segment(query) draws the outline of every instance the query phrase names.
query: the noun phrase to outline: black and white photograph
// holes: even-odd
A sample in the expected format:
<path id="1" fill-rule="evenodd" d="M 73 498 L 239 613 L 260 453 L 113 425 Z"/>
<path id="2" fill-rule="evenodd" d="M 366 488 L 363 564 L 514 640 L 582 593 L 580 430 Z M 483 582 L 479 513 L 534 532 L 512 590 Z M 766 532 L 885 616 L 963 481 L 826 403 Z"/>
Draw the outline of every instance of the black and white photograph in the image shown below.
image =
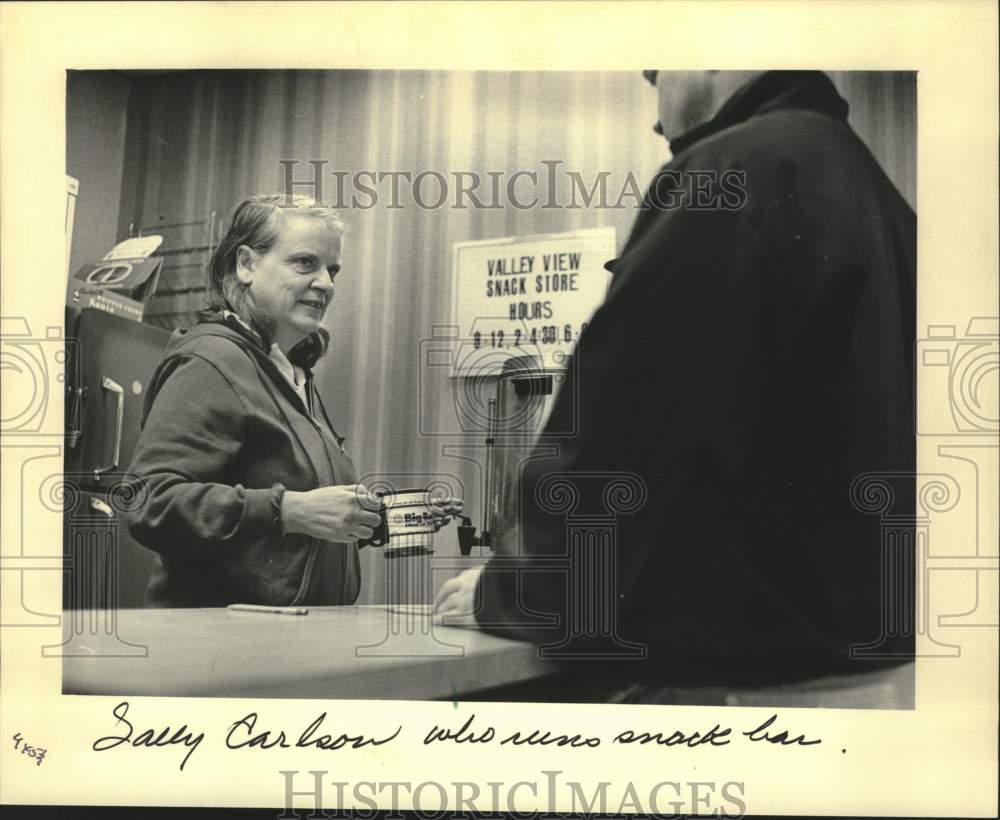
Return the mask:
<path id="1" fill-rule="evenodd" d="M 64 663 L 64 691 L 77 694 L 428 698 L 911 708 L 913 703 L 917 85 L 915 72 L 675 71 L 637 72 L 112 71 L 68 73 L 67 170 L 76 184 L 67 320 L 76 353 L 67 398 L 66 562 L 67 642 L 78 651 Z M 886 534 L 884 514 L 902 517 Z"/>
<path id="2" fill-rule="evenodd" d="M 59 203 L 59 280 L 45 272 L 45 319 L 4 304 L 4 639 L 15 635 L 50 675 L 60 714 L 78 714 L 77 764 L 167 778 L 140 799 L 77 794 L 62 804 L 514 810 L 743 815 L 783 808 L 758 780 L 846 766 L 850 783 L 876 768 L 886 785 L 919 775 L 892 760 L 941 696 L 922 674 L 996 656 L 999 319 L 987 299 L 961 297 L 947 282 L 942 242 L 991 258 L 969 294 L 996 293 L 995 247 L 975 227 L 982 209 L 942 219 L 944 197 L 925 195 L 941 179 L 942 76 L 908 60 L 790 60 L 775 44 L 772 60 L 735 64 L 644 49 L 623 62 L 107 59 L 69 62 L 45 75 L 61 79 L 64 165 L 46 170 L 44 196 Z M 4 769 L 68 758 L 8 709 Z M 257 780 L 239 799 L 202 782 L 220 757 L 232 783 Z M 980 673 L 965 676 L 965 702 L 997 715 Z M 851 796 L 858 813 L 906 813 L 909 802 Z M 499 769 L 492 797 L 460 773 L 482 761 Z M 5 264 L 5 294 L 42 275 Z M 410 779 L 392 782 L 376 761 L 398 760 Z M 595 792 L 594 768 L 621 757 Z M 310 3 L 289 11 L 308 31 Z"/>

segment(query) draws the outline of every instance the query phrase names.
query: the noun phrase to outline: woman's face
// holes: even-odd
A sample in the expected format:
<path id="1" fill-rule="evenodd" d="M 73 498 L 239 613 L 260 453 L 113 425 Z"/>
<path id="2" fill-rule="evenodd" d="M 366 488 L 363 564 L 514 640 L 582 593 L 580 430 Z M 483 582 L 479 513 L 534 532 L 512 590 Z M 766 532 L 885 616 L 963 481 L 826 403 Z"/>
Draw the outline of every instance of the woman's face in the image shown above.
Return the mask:
<path id="1" fill-rule="evenodd" d="M 279 217 L 277 241 L 267 253 L 261 254 L 246 246 L 240 247 L 236 274 L 248 286 L 256 309 L 272 322 L 274 329 L 274 340 L 285 353 L 297 343 L 319 329 L 323 317 L 332 299 L 334 291 L 333 281 L 341 266 L 342 235 L 333 227 L 318 217 L 282 213 Z"/>

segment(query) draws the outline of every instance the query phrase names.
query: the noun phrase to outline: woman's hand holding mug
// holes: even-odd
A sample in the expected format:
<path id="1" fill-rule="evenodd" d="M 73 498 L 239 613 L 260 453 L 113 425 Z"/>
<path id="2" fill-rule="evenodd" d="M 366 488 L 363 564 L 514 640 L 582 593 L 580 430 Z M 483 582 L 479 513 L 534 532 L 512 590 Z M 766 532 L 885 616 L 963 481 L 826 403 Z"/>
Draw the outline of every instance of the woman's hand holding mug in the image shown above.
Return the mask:
<path id="1" fill-rule="evenodd" d="M 370 538 L 374 530 L 382 521 L 378 511 L 381 503 L 379 498 L 369 493 L 364 484 L 320 487 L 306 492 L 287 491 L 283 494 L 281 506 L 281 519 L 285 532 L 302 533 L 330 542 L 346 542 Z"/>

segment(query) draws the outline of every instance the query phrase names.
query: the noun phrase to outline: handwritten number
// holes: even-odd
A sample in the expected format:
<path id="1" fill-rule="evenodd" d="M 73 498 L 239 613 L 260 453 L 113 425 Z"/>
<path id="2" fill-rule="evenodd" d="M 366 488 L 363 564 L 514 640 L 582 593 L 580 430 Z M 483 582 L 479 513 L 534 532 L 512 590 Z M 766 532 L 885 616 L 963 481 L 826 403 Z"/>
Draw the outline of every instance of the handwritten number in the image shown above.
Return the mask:
<path id="1" fill-rule="evenodd" d="M 21 753 L 35 760 L 36 765 L 41 765 L 42 761 L 47 753 L 47 749 L 34 746 L 25 742 L 22 748 L 21 744 L 24 738 L 19 731 L 11 737 L 15 743 L 15 750 L 20 749 Z"/>

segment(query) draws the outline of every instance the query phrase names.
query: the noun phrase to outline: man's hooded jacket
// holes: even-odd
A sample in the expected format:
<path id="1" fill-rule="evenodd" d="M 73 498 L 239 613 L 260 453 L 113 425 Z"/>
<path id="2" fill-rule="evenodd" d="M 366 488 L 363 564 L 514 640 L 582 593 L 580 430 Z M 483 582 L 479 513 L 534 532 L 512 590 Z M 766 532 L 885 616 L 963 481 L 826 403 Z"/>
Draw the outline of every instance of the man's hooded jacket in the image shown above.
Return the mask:
<path id="1" fill-rule="evenodd" d="M 712 120 L 672 143 L 673 160 L 654 179 L 630 237 L 616 262 L 608 297 L 584 331 L 535 456 L 524 470 L 519 537 L 501 545 L 480 579 L 478 623 L 490 631 L 539 641 L 549 657 L 615 658 L 621 674 L 680 681 L 784 680 L 900 662 L 913 646 L 912 531 L 914 472 L 915 215 L 846 122 L 847 104 L 820 72 L 767 72 L 736 93 Z M 896 515 L 898 540 L 883 537 L 883 516 Z M 544 447 L 558 447 L 558 457 L 544 457 Z"/>

